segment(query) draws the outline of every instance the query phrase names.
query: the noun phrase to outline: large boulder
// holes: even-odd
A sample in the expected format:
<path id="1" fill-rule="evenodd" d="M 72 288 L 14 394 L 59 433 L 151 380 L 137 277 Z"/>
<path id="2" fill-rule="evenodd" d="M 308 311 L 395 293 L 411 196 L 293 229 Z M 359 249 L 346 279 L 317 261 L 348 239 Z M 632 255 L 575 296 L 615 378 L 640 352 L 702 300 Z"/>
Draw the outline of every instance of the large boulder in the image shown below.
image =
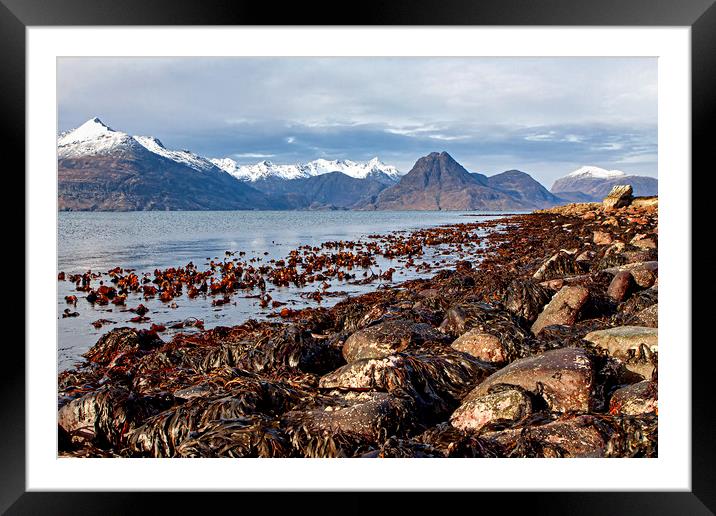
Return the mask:
<path id="1" fill-rule="evenodd" d="M 427 323 L 417 323 L 413 321 L 402 319 L 390 320 L 356 331 L 346 341 L 343 347 L 343 356 L 348 363 L 358 360 L 384 357 L 394 353 L 402 351 L 413 345 L 419 345 L 429 340 L 442 341 L 446 337 Z"/>
<path id="2" fill-rule="evenodd" d="M 515 385 L 544 398 L 551 410 L 560 412 L 573 411 L 589 411 L 594 374 L 592 361 L 584 350 L 577 348 L 564 348 L 549 351 L 535 356 L 518 360 L 488 377 L 465 397 L 463 404 L 488 394 L 493 386 L 500 384 Z"/>
<path id="3" fill-rule="evenodd" d="M 658 328 L 638 326 L 621 326 L 602 330 L 594 331 L 587 334 L 584 339 L 605 350 L 612 356 L 622 361 L 628 369 L 649 379 L 656 367 L 656 358 L 658 351 Z"/>
<path id="4" fill-rule="evenodd" d="M 603 206 L 608 209 L 619 208 L 627 206 L 632 202 L 633 198 L 632 193 L 633 193 L 633 189 L 631 185 L 615 185 L 603 201 Z"/>
<path id="5" fill-rule="evenodd" d="M 512 423 L 522 420 L 532 412 L 532 404 L 530 396 L 521 388 L 514 386 L 496 386 L 491 393 L 470 399 L 462 404 L 450 417 L 450 423 L 455 427 L 462 430 L 478 431 L 488 424 L 497 422 Z"/>
<path id="6" fill-rule="evenodd" d="M 534 324 L 532 325 L 531 330 L 535 335 L 539 334 L 545 326 L 556 325 L 572 325 L 576 322 L 581 311 L 589 297 L 589 290 L 583 286 L 575 285 L 563 287 L 558 291 L 540 314 Z"/>

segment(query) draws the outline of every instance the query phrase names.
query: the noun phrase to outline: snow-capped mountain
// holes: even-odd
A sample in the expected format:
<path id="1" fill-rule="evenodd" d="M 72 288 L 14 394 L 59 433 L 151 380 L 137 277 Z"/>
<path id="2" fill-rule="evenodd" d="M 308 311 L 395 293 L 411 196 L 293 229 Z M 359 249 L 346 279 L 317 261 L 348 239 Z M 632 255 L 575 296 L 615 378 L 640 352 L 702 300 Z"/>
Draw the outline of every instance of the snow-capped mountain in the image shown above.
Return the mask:
<path id="1" fill-rule="evenodd" d="M 126 211 L 145 210 L 212 210 L 283 209 L 289 206 L 283 199 L 274 199 L 229 175 L 205 159 L 188 151 L 175 151 L 166 149 L 157 138 L 134 136 L 113 129 L 94 117 L 74 130 L 63 133 L 58 138 L 58 206 L 60 210 Z"/>
<path id="2" fill-rule="evenodd" d="M 563 177 L 556 180 L 551 188 L 551 192 L 563 198 L 579 202 L 592 201 L 600 202 L 609 192 L 613 186 L 620 184 L 627 184 L 632 185 L 635 195 L 640 196 L 658 195 L 658 180 L 654 177 L 631 175 L 619 170 L 608 170 L 594 166 L 584 166 L 577 169 Z"/>
<path id="3" fill-rule="evenodd" d="M 594 166 L 583 166 L 568 174 L 567 177 L 593 178 L 604 179 L 618 178 L 628 175 L 624 172 L 619 170 L 608 170 Z"/>
<path id="4" fill-rule="evenodd" d="M 187 150 L 174 150 L 166 149 L 159 139 L 151 136 L 133 136 L 123 132 L 115 130 L 103 123 L 98 117 L 89 120 L 77 128 L 63 133 L 58 137 L 58 158 L 63 159 L 108 155 L 136 151 L 139 146 L 157 155 L 164 157 L 198 171 L 204 171 L 215 170 L 215 165 L 208 160 Z"/>
<path id="5" fill-rule="evenodd" d="M 116 131 L 106 125 L 98 118 L 94 118 L 87 121 L 76 129 L 62 133 L 58 138 L 57 145 L 58 158 L 62 159 L 75 158 L 86 156 L 96 156 L 107 155 L 117 152 L 127 152 L 138 149 L 140 145 L 133 137 L 123 132 Z"/>
<path id="6" fill-rule="evenodd" d="M 271 178 L 290 180 L 313 177 L 334 172 L 339 172 L 356 179 L 374 178 L 379 180 L 383 178 L 396 183 L 400 178 L 400 173 L 396 167 L 385 164 L 376 157 L 366 162 L 357 162 L 349 160 L 331 160 L 319 159 L 302 164 L 275 164 L 269 161 L 263 161 L 249 165 L 239 165 L 232 158 L 212 159 L 212 163 L 240 180 L 254 182 Z"/>

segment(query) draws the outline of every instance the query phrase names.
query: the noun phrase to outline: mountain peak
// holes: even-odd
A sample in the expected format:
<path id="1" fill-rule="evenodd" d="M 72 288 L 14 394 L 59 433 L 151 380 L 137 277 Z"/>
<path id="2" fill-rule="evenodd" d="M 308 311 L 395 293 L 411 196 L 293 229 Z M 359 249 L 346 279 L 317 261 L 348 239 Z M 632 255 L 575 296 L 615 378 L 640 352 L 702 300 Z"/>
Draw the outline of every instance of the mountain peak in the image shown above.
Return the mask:
<path id="1" fill-rule="evenodd" d="M 567 177 L 587 177 L 603 179 L 621 177 L 626 175 L 625 173 L 619 170 L 608 170 L 594 166 L 583 166 L 568 174 Z"/>
<path id="2" fill-rule="evenodd" d="M 63 139 L 67 142 L 79 142 L 110 135 L 117 132 L 102 122 L 97 116 L 88 120 L 75 129 L 69 131 L 63 135 Z"/>

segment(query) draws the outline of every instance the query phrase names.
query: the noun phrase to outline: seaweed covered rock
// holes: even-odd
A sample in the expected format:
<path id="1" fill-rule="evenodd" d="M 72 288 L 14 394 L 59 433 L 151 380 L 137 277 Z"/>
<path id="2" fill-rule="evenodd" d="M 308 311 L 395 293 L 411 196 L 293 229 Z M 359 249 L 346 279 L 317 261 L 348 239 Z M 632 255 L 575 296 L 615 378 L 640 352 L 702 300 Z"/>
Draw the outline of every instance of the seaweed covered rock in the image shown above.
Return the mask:
<path id="1" fill-rule="evenodd" d="M 439 341 L 444 340 L 444 336 L 427 323 L 416 323 L 410 320 L 402 319 L 395 319 L 376 324 L 355 332 L 346 340 L 343 349 L 343 356 L 347 362 L 370 358 L 380 358 L 406 349 L 412 345 L 418 345 L 431 340 Z"/>
<path id="2" fill-rule="evenodd" d="M 577 348 L 565 348 L 548 351 L 535 356 L 518 360 L 491 375 L 465 397 L 463 404 L 489 394 L 492 387 L 500 384 L 515 385 L 543 398 L 551 410 L 559 412 L 574 411 L 588 412 L 590 408 L 594 374 L 592 361 L 584 350 Z"/>
<path id="3" fill-rule="evenodd" d="M 503 300 L 503 304 L 508 311 L 514 315 L 523 319 L 529 323 L 533 323 L 537 318 L 543 307 L 550 301 L 551 295 L 549 291 L 538 283 L 528 280 L 518 280 L 511 281 L 508 287 L 506 294 Z"/>
<path id="4" fill-rule="evenodd" d="M 656 367 L 658 350 L 658 329 L 654 328 L 638 326 L 621 326 L 587 333 L 584 339 L 605 350 L 612 356 L 622 361 L 628 369 L 649 379 Z"/>
<path id="5" fill-rule="evenodd" d="M 414 417 L 415 409 L 413 400 L 407 397 L 399 397 L 383 392 L 363 392 L 361 393 L 348 393 L 340 397 L 335 397 L 333 403 L 288 412 L 281 418 L 281 424 L 298 454 L 305 457 L 347 457 L 354 456 L 360 448 L 368 445 L 381 443 L 391 436 L 405 436 L 415 425 Z"/>
<path id="6" fill-rule="evenodd" d="M 126 354 L 130 354 L 142 351 L 146 351 L 157 348 L 164 343 L 155 333 L 131 328 L 116 328 L 101 336 L 97 343 L 88 351 L 83 355 L 88 361 L 104 365 L 111 363 L 121 355 Z"/>
<path id="7" fill-rule="evenodd" d="M 311 332 L 296 326 L 284 326 L 265 334 L 256 335 L 237 343 L 231 342 L 223 344 L 209 352 L 203 360 L 199 370 L 206 371 L 222 367 L 236 367 L 258 372 L 286 366 L 318 374 L 334 369 L 343 363 L 341 355 L 341 342 L 328 339 L 317 339 L 312 336 Z"/>
<path id="8" fill-rule="evenodd" d="M 609 410 L 610 414 L 636 415 L 652 413 L 657 413 L 658 409 L 658 387 L 657 383 L 650 380 L 647 380 L 623 387 L 615 391 L 612 395 L 610 402 Z"/>
<path id="9" fill-rule="evenodd" d="M 614 275 L 624 271 L 628 271 L 631 273 L 635 283 L 642 288 L 650 288 L 654 283 L 658 274 L 658 261 L 651 261 L 640 261 L 613 267 L 604 268 L 603 271 Z"/>
<path id="10" fill-rule="evenodd" d="M 155 397 L 137 397 L 124 388 L 105 386 L 72 401 L 63 406 L 58 413 L 58 424 L 72 442 L 79 441 L 88 441 L 100 446 L 120 446 L 124 441 L 126 434 L 148 417 L 153 415 L 169 406 L 173 401 L 171 396 Z"/>
<path id="11" fill-rule="evenodd" d="M 456 406 L 459 399 L 474 386 L 493 372 L 493 368 L 463 353 L 446 351 L 440 354 L 434 353 L 406 354 L 400 353 L 379 359 L 364 359 L 352 362 L 321 378 L 319 386 L 324 389 L 336 389 L 360 391 L 376 390 L 409 395 L 416 401 L 423 418 L 431 419 L 446 414 Z"/>
<path id="12" fill-rule="evenodd" d="M 460 339 L 465 336 L 455 348 L 473 354 L 478 348 L 468 344 L 481 334 L 480 341 L 489 347 L 480 359 L 490 361 L 501 362 L 510 361 L 525 356 L 529 353 L 529 342 L 530 336 L 520 325 L 518 320 L 510 313 L 489 304 L 477 302 L 466 302 L 454 306 L 447 311 L 445 319 L 441 324 L 439 329 L 446 334 Z M 502 356 L 502 361 L 497 355 L 492 359 L 488 358 L 492 352 Z M 492 336 L 497 339 L 491 339 L 487 336 Z"/>
<path id="13" fill-rule="evenodd" d="M 288 410 L 306 397 L 305 393 L 280 384 L 275 384 L 261 380 L 247 378 L 235 383 L 231 392 L 210 397 L 198 397 L 190 400 L 183 404 L 158 414 L 146 420 L 143 425 L 133 430 L 128 437 L 128 446 L 132 452 L 155 457 L 175 457 L 179 446 L 201 428 L 214 421 L 231 420 L 252 415 L 276 415 Z"/>
<path id="14" fill-rule="evenodd" d="M 545 327 L 552 325 L 573 325 L 577 320 L 581 311 L 587 302 L 589 297 L 589 290 L 583 286 L 575 285 L 562 287 L 555 295 L 540 314 L 531 328 L 532 332 L 536 335 L 540 333 Z"/>
<path id="15" fill-rule="evenodd" d="M 421 443 L 411 439 L 403 439 L 392 437 L 376 448 L 359 456 L 363 458 L 444 458 L 445 456 L 441 451 L 427 444 Z"/>
<path id="16" fill-rule="evenodd" d="M 498 449 L 492 442 L 480 437 L 474 432 L 461 430 L 447 423 L 441 423 L 426 430 L 421 434 L 414 438 L 415 441 L 429 445 L 433 448 L 438 450 L 446 457 L 477 458 L 498 456 Z"/>
<path id="17" fill-rule="evenodd" d="M 654 304 L 634 314 L 632 321 L 634 325 L 654 328 L 658 328 L 658 304 Z"/>
<path id="18" fill-rule="evenodd" d="M 583 272 L 580 265 L 575 259 L 574 255 L 564 250 L 560 250 L 559 252 L 553 255 L 541 265 L 537 271 L 533 275 L 533 279 L 539 282 L 552 279 L 562 278 L 568 276 L 579 274 Z"/>
<path id="19" fill-rule="evenodd" d="M 197 431 L 192 437 L 185 440 L 177 447 L 176 455 L 180 457 L 202 458 L 209 457 L 258 458 L 289 457 L 292 452 L 291 446 L 286 437 L 276 423 L 259 416 L 253 416 L 211 421 Z"/>
<path id="20" fill-rule="evenodd" d="M 530 396 L 521 388 L 510 385 L 496 385 L 487 394 L 467 400 L 450 416 L 450 422 L 453 426 L 462 430 L 478 431 L 490 423 L 510 423 L 522 420 L 532 412 L 532 402 Z"/>
<path id="21" fill-rule="evenodd" d="M 624 318 L 635 314 L 645 309 L 658 303 L 658 290 L 655 286 L 647 289 L 637 292 L 631 296 L 628 300 L 622 303 L 617 307 L 618 315 Z"/>
<path id="22" fill-rule="evenodd" d="M 601 424 L 598 419 L 590 415 L 578 415 L 574 417 L 569 416 L 538 426 L 532 426 L 516 429 L 508 429 L 497 432 L 488 433 L 484 436 L 500 445 L 504 456 L 529 457 L 548 457 L 593 458 L 606 456 L 611 432 Z"/>

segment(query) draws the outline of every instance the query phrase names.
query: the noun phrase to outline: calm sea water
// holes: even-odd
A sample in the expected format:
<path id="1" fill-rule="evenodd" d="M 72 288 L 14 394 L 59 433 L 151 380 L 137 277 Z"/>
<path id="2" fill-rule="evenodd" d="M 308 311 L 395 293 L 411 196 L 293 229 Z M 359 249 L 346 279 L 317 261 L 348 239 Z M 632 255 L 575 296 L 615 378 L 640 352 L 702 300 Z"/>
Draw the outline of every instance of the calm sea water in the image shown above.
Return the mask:
<path id="1" fill-rule="evenodd" d="M 316 245 L 333 240 L 367 240 L 368 235 L 410 230 L 459 222 L 483 220 L 494 216 L 457 212 L 440 212 L 262 211 L 216 212 L 133 212 L 121 213 L 59 212 L 58 217 L 58 270 L 68 273 L 105 272 L 117 266 L 134 269 L 139 274 L 169 267 L 186 265 L 190 260 L 202 270 L 208 268 L 209 259 L 224 259 L 226 251 L 245 251 L 245 258 L 257 257 L 263 261 L 286 258 L 291 250 L 306 244 Z M 175 299 L 176 307 L 158 300 L 145 300 L 138 295 L 130 295 L 125 306 L 94 306 L 85 300 L 86 293 L 74 291 L 74 283 L 59 280 L 57 293 L 58 319 L 58 369 L 64 370 L 81 361 L 81 354 L 91 347 L 103 333 L 120 326 L 148 327 L 152 323 L 167 324 L 195 317 L 203 320 L 206 328 L 239 324 L 251 318 L 260 319 L 277 310 L 260 308 L 254 292 L 238 293 L 232 296 L 232 304 L 212 308 L 210 296 L 190 299 L 184 295 Z M 291 309 L 318 305 L 317 301 L 307 301 L 299 296 L 302 289 L 269 286 L 267 290 L 275 300 L 288 302 Z M 329 290 L 340 294 L 335 297 L 325 297 L 320 306 L 331 306 L 345 297 L 378 288 L 378 283 L 359 286 L 334 281 Z M 393 283 L 434 273 L 421 274 L 402 266 L 401 260 L 381 260 L 375 273 L 393 266 L 396 270 Z M 128 322 L 135 314 L 126 310 L 141 303 L 149 308 L 150 322 L 138 324 Z M 72 294 L 78 296 L 77 317 L 63 318 L 62 313 L 68 306 L 63 298 Z M 113 322 L 95 330 L 91 323 L 100 318 Z M 304 287 L 305 292 L 318 290 L 315 284 Z M 171 334 L 166 332 L 162 338 L 169 338 Z"/>

